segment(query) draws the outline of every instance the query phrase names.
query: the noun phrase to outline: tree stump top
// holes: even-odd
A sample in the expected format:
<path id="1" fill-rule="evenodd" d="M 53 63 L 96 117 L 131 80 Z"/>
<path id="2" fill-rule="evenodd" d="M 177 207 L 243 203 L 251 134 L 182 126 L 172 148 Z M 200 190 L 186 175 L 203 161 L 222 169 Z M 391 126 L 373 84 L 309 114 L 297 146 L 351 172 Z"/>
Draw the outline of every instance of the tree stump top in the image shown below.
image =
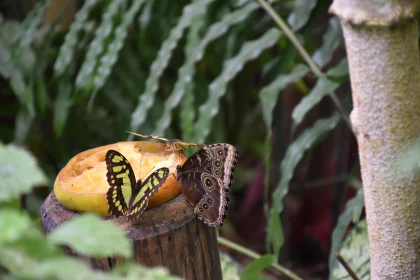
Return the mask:
<path id="1" fill-rule="evenodd" d="M 163 205 L 149 209 L 142 213 L 140 220 L 134 223 L 129 221 L 124 217 L 114 218 L 104 217 L 105 220 L 111 220 L 123 230 L 134 245 L 134 260 L 144 265 L 151 266 L 163 266 L 168 268 L 170 272 L 188 279 L 222 279 L 220 263 L 215 229 L 207 226 L 201 221 L 197 220 L 193 211 L 181 194 Z M 57 200 L 53 191 L 47 198 L 42 206 L 40 215 L 44 230 L 47 234 L 63 223 L 80 214 L 64 208 Z M 111 257 L 105 260 L 85 258 L 94 268 L 108 270 L 123 260 L 118 257 Z M 75 254 L 67 249 L 68 254 Z"/>
<path id="2" fill-rule="evenodd" d="M 135 240 L 168 232 L 174 230 L 195 219 L 195 215 L 181 194 L 169 202 L 157 207 L 151 208 L 142 213 L 141 218 L 136 222 L 130 222 L 123 216 L 118 218 L 104 217 L 105 220 L 111 220 L 127 233 L 128 238 Z M 53 191 L 45 201 L 41 210 L 41 220 L 43 221 L 45 232 L 48 233 L 53 230 L 59 225 L 71 219 L 80 214 L 78 213 L 64 208 L 57 200 Z"/>

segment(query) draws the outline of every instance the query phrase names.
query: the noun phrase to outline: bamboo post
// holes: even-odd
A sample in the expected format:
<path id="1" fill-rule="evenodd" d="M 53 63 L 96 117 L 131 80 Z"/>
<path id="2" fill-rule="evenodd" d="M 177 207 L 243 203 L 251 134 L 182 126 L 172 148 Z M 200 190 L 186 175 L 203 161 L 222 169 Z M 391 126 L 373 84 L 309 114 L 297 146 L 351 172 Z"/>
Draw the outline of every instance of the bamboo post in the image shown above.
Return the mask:
<path id="1" fill-rule="evenodd" d="M 406 177 L 397 176 L 396 163 L 403 150 L 415 142 L 420 133 L 420 86 L 419 82 L 420 67 L 417 18 L 420 8 L 419 0 L 396 1 L 392 0 L 367 1 L 363 0 L 334 0 L 330 10 L 341 19 L 348 56 L 353 100 L 352 123 L 358 141 L 367 218 L 370 251 L 371 279 L 420 279 L 420 263 L 418 257 L 420 253 L 420 176 Z"/>
<path id="2" fill-rule="evenodd" d="M 201 221 L 197 220 L 194 213 L 181 194 L 161 206 L 146 210 L 142 215 L 142 219 L 136 224 L 129 223 L 125 217 L 115 218 L 104 218 L 115 223 L 126 232 L 127 237 L 134 243 L 134 260 L 139 263 L 150 267 L 161 266 L 168 268 L 171 273 L 187 279 L 222 279 L 221 268 L 217 243 L 217 237 L 215 229 L 207 226 Z M 66 209 L 57 201 L 53 191 L 47 198 L 42 206 L 40 216 L 45 234 L 52 232 L 56 227 L 80 214 Z M 94 268 L 107 271 L 123 261 L 118 257 L 111 257 L 104 259 L 97 259 L 80 256 Z M 65 248 L 66 254 L 75 255 L 69 248 Z"/>

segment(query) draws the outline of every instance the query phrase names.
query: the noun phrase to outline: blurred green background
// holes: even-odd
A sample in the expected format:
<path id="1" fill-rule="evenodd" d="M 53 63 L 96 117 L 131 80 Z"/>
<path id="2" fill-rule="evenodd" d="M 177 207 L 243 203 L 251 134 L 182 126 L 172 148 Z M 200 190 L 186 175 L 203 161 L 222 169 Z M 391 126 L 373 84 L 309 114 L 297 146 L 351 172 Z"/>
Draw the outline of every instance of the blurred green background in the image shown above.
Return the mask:
<path id="1" fill-rule="evenodd" d="M 239 149 L 239 160 L 230 192 L 231 199 L 227 222 L 219 231 L 220 235 L 261 254 L 270 254 L 277 261 L 305 278 L 326 279 L 336 265 L 332 252 L 337 251 L 349 221 L 357 222 L 363 207 L 363 192 L 357 198 L 355 210 L 345 217 L 339 218 L 346 202 L 361 188 L 358 171 L 357 146 L 348 122 L 351 99 L 346 55 L 339 20 L 328 13 L 329 1 L 264 1 L 238 0 L 164 1 L 154 0 L 20 1 L 0 1 L 0 135 L 2 143 L 22 146 L 34 156 L 48 183 L 29 182 L 27 188 L 18 193 L 17 206 L 32 214 L 35 222 L 42 202 L 52 189 L 56 175 L 73 156 L 87 149 L 121 141 L 132 140 L 126 130 L 201 143 L 230 143 Z M 245 267 L 252 260 L 231 247 L 220 247 Z M 278 271 L 265 271 L 265 278 L 282 279 Z M 9 192 L 3 171 L 0 194 Z M 28 171 L 18 165 L 13 174 L 17 178 Z M 274 17 L 261 7 L 265 3 L 274 10 Z M 275 18 L 283 20 L 287 28 L 276 25 Z M 12 149 L 8 145 L 1 149 Z"/>

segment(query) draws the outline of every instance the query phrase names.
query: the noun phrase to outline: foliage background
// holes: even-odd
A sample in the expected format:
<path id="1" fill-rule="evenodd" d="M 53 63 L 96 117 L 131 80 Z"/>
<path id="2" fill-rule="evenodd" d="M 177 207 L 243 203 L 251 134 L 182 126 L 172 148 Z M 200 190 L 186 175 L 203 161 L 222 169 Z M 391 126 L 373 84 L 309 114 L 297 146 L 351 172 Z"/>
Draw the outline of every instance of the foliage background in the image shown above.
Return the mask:
<path id="1" fill-rule="evenodd" d="M 358 221 L 363 207 L 363 195 L 356 196 L 356 214 L 339 217 L 346 201 L 360 189 L 356 143 L 347 122 L 352 105 L 344 45 L 338 20 L 327 13 L 330 1 L 275 1 L 270 5 L 292 30 L 277 25 L 273 18 L 260 4 L 266 1 L 236 0 L 164 1 L 150 0 L 22 1 L 2 1 L 0 25 L 0 73 L 1 77 L 0 134 L 3 143 L 13 143 L 32 152 L 47 179 L 42 184 L 33 177 L 25 188 L 12 195 L 8 184 L 1 182 L 0 196 L 11 212 L 21 208 L 36 220 L 41 203 L 50 192 L 56 175 L 72 156 L 87 149 L 132 138 L 127 135 L 126 130 L 206 143 L 227 142 L 239 148 L 240 158 L 231 190 L 228 221 L 219 231 L 220 235 L 264 255 L 251 275 L 274 262 L 285 265 L 303 277 L 326 278 L 336 265 L 331 253 L 338 249 L 350 220 Z M 223 245 L 222 249 L 246 266 L 251 259 Z M 16 179 L 29 171 L 17 167 L 13 174 Z M 268 271 L 266 277 L 279 278 L 278 272 Z M 8 176 L 3 167 L 2 178 Z M 2 263 L 6 272 L 11 270 Z"/>

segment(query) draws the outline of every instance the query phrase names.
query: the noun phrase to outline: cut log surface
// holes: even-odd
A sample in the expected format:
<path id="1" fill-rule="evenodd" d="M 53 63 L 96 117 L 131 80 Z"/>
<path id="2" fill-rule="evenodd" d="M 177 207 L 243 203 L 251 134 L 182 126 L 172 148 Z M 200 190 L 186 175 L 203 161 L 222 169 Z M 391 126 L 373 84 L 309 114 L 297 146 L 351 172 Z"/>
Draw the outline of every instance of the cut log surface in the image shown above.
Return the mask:
<path id="1" fill-rule="evenodd" d="M 161 266 L 168 268 L 171 273 L 187 279 L 222 279 L 216 232 L 214 228 L 209 227 L 201 221 L 197 220 L 194 213 L 181 194 L 175 198 L 160 206 L 146 210 L 139 221 L 135 223 L 129 222 L 125 217 L 113 218 L 112 221 L 125 231 L 128 238 L 133 241 L 134 253 L 134 260 L 139 263 L 150 267 Z M 80 214 L 66 209 L 57 201 L 53 191 L 47 198 L 42 206 L 40 215 L 44 231 L 47 234 L 63 223 Z M 109 270 L 114 266 L 122 262 L 120 257 L 111 257 L 104 259 L 96 259 L 78 256 L 87 261 L 94 269 Z M 67 254 L 76 255 L 68 248 L 64 248 Z M 103 219 L 111 220 L 111 218 Z"/>

